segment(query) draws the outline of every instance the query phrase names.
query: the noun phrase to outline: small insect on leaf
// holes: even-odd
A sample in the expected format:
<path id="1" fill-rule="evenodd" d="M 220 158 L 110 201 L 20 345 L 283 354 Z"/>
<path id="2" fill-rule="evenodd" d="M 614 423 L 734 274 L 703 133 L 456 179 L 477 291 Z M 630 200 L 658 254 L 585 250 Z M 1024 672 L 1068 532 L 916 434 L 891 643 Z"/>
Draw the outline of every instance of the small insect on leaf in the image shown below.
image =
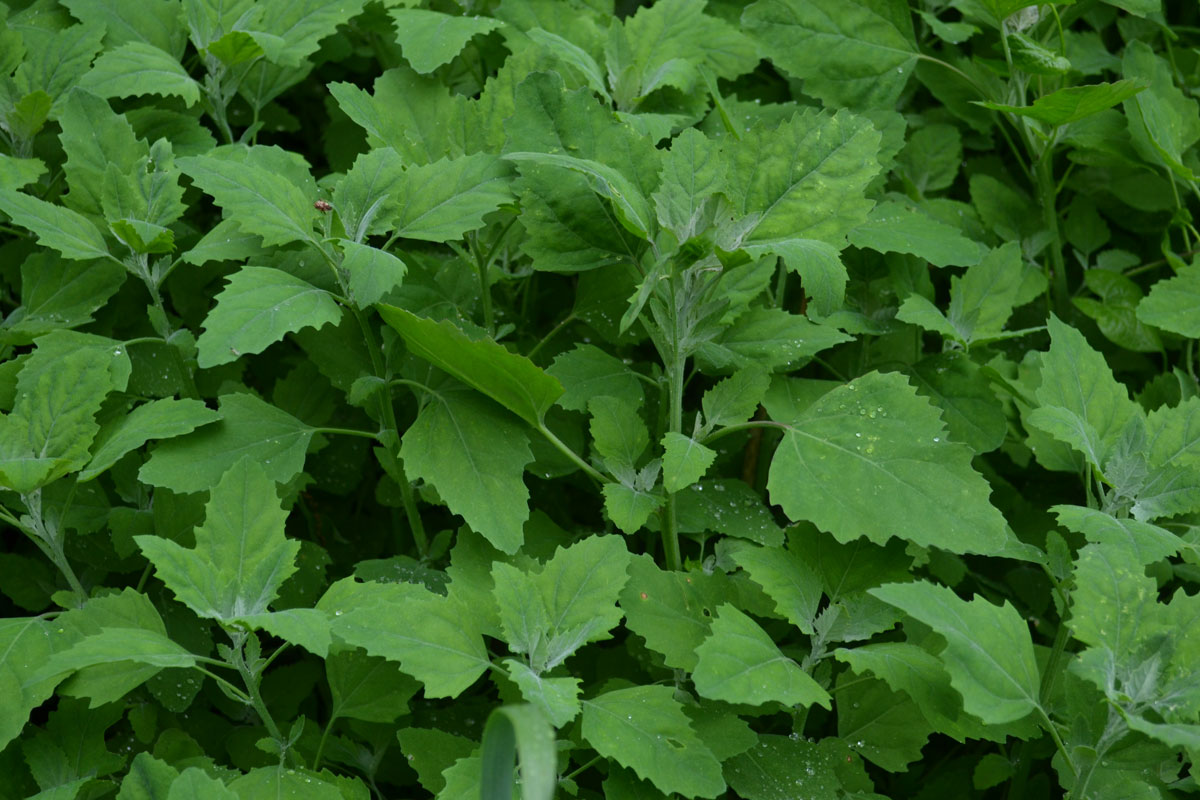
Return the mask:
<path id="1" fill-rule="evenodd" d="M 313 203 L 314 208 L 322 212 L 329 212 L 333 208 L 332 204 L 325 200 L 318 200 Z"/>

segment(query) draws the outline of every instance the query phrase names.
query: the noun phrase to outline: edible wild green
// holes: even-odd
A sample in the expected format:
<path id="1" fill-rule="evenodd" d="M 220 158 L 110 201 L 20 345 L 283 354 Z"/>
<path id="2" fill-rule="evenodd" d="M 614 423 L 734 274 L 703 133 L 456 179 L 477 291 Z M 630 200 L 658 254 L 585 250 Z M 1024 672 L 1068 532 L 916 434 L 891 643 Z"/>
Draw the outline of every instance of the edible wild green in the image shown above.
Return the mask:
<path id="1" fill-rule="evenodd" d="M 1195 340 L 1200 334 L 1200 234 L 1191 217 L 1200 193 L 1200 14 L 1192 5 L 1151 0 L 917 0 L 731 0 L 422 2 L 16 0 L 0 7 L 0 419 L 0 798 L 550 798 L 1163 798 L 1195 795 L 1191 755 L 1199 749 L 1200 414 Z"/>

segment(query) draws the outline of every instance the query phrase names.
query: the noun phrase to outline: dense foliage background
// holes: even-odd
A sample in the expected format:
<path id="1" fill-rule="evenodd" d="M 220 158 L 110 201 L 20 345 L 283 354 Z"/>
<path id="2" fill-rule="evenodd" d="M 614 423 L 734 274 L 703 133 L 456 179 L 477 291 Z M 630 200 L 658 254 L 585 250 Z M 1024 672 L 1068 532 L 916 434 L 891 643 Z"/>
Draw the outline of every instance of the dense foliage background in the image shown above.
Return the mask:
<path id="1" fill-rule="evenodd" d="M 1155 0 L 807 0 L 612 2 L 601 0 L 34 0 L 0 5 L 0 663 L 0 798 L 549 798 L 1168 798 L 1195 794 L 1191 755 L 1200 748 L 1200 406 L 1197 378 L 1200 30 L 1196 4 Z"/>

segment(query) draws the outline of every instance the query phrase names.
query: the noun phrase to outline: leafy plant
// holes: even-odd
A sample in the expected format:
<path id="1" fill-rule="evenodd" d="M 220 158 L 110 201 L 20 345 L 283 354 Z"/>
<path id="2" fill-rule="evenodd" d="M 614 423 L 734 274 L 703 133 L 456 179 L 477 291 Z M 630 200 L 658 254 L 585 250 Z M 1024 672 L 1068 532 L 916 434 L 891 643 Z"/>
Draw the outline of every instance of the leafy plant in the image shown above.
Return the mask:
<path id="1" fill-rule="evenodd" d="M 20 0 L 0 8 L 0 517 L 6 526 L 0 562 L 0 798 L 551 798 L 1185 797 L 1197 793 L 1190 765 L 1199 746 L 1200 402 L 1196 375 L 1200 280 L 1193 210 L 1200 195 L 1200 19 L 1194 7 L 1151 0 L 886 0 L 371 2 Z"/>

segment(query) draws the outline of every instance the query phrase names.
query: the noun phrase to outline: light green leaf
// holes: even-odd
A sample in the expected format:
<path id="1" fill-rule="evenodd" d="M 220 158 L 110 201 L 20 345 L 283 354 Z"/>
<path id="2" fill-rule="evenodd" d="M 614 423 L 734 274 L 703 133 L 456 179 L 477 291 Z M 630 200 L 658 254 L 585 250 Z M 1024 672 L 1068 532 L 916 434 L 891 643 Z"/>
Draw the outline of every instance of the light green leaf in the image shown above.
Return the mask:
<path id="1" fill-rule="evenodd" d="M 180 493 L 204 491 L 216 486 L 228 469 L 245 456 L 264 467 L 268 478 L 277 483 L 286 483 L 303 469 L 306 452 L 314 429 L 288 414 L 248 393 L 234 393 L 219 397 L 221 421 L 184 436 L 171 439 L 159 445 L 137 474 L 142 481 Z"/>
<path id="2" fill-rule="evenodd" d="M 712 464 L 717 455 L 715 451 L 689 437 L 673 432 L 664 433 L 662 442 L 664 449 L 662 468 L 664 489 L 669 493 L 675 493 L 693 484 L 701 478 Z"/>
<path id="3" fill-rule="evenodd" d="M 16 190 L 36 181 L 46 170 L 46 165 L 38 158 L 20 158 L 5 154 L 0 154 L 0 189 L 7 189 Z"/>
<path id="4" fill-rule="evenodd" d="M 880 545 L 893 536 L 957 552 L 994 552 L 1005 542 L 1005 519 L 988 501 L 990 487 L 971 467 L 972 450 L 949 441 L 938 411 L 899 374 L 870 373 L 825 394 L 796 417 L 773 458 L 768 481 L 769 496 L 794 520 L 810 520 L 845 543 L 863 535 Z"/>
<path id="5" fill-rule="evenodd" d="M 756 367 L 749 367 L 738 371 L 718 382 L 704 393 L 702 400 L 705 429 L 710 431 L 717 428 L 741 424 L 751 419 L 754 415 L 768 388 L 770 380 L 769 375 L 763 370 Z"/>
<path id="6" fill-rule="evenodd" d="M 92 314 L 104 305 L 122 285 L 128 273 L 120 265 L 110 261 L 84 261 L 63 259 L 52 253 L 44 251 L 29 255 L 21 264 L 21 305 L 0 322 L 0 340 L 15 344 L 28 344 L 41 335 L 57 329 L 79 327 L 92 321 Z"/>
<path id="7" fill-rule="evenodd" d="M 390 228 L 400 237 L 438 242 L 460 239 L 464 233 L 482 227 L 485 216 L 514 200 L 509 184 L 509 167 L 497 157 L 489 154 L 477 153 L 457 158 L 440 160 L 430 164 L 410 166 L 397 190 L 400 199 L 390 220 Z"/>
<path id="8" fill-rule="evenodd" d="M 1069 124 L 1119 104 L 1148 87 L 1146 83 L 1133 80 L 1122 80 L 1112 83 L 1103 83 L 1063 88 L 1037 98 L 1033 104 L 1028 106 L 1015 106 L 992 102 L 980 102 L 979 104 L 991 109 L 1033 118 L 1052 126 Z"/>
<path id="9" fill-rule="evenodd" d="M 85 217 L 74 211 L 7 188 L 0 188 L 0 209 L 9 215 L 14 223 L 30 230 L 37 236 L 40 244 L 58 251 L 67 258 L 84 260 L 110 257 L 100 231 Z"/>
<path id="10" fill-rule="evenodd" d="M 590 430 L 595 451 L 615 469 L 633 470 L 649 443 L 649 433 L 636 408 L 631 408 L 619 398 L 607 395 L 592 397 L 587 406 L 591 415 Z"/>
<path id="11" fill-rule="evenodd" d="M 1072 615 L 1068 624 L 1077 639 L 1096 648 L 1106 648 L 1119 659 L 1129 658 L 1152 636 L 1162 630 L 1163 615 L 1154 612 L 1157 589 L 1153 578 L 1146 576 L 1144 568 L 1126 546 L 1114 544 L 1089 544 L 1080 550 L 1074 569 L 1075 587 L 1072 593 Z"/>
<path id="12" fill-rule="evenodd" d="M 1157 468 L 1170 465 L 1189 466 L 1200 464 L 1200 398 L 1192 396 L 1175 406 L 1163 406 L 1148 414 L 1146 424 L 1149 466 Z"/>
<path id="13" fill-rule="evenodd" d="M 666 686 L 639 686 L 608 692 L 583 703 L 582 737 L 601 755 L 631 769 L 664 793 L 678 793 L 691 797 L 715 798 L 725 790 L 719 762 L 696 736 L 687 717 L 673 695 L 675 690 Z"/>
<path id="14" fill-rule="evenodd" d="M 1007 603 L 998 607 L 979 597 L 971 601 L 963 601 L 951 589 L 924 582 L 890 584 L 869 590 L 870 594 L 901 609 L 945 637 L 948 644 L 940 656 L 951 677 L 951 684 L 963 695 L 964 709 L 990 725 L 1017 722 L 1039 706 L 1040 677 L 1027 624 L 1016 609 Z"/>
<path id="15" fill-rule="evenodd" d="M 332 197 L 333 205 L 341 220 L 349 239 L 358 243 L 364 242 L 368 234 L 377 234 L 387 229 L 388 219 L 394 209 L 405 178 L 404 161 L 396 151 L 389 147 L 379 147 L 359 156 L 344 178 L 337 184 Z"/>
<path id="16" fill-rule="evenodd" d="M 58 30 L 54 33 L 33 39 L 41 45 L 28 50 L 25 60 L 14 73 L 13 80 L 19 96 L 27 97 L 34 92 L 41 91 L 53 99 L 56 113 L 61 106 L 61 100 L 88 70 L 93 59 L 100 50 L 105 33 L 104 28 L 87 25 L 69 25 Z M 28 36 L 34 25 L 26 29 Z"/>
<path id="17" fill-rule="evenodd" d="M 1200 263 L 1182 267 L 1175 276 L 1155 283 L 1146 297 L 1137 306 L 1137 318 L 1144 323 L 1190 338 L 1200 338 L 1200 314 L 1195 313 L 1200 306 Z"/>
<path id="18" fill-rule="evenodd" d="M 208 775 L 201 767 L 189 767 L 179 774 L 171 784 L 169 792 L 164 800 L 239 800 L 239 795 L 225 786 L 221 781 Z"/>
<path id="19" fill-rule="evenodd" d="M 170 639 L 165 632 L 130 627 L 106 628 L 101 629 L 98 633 L 84 638 L 66 650 L 58 652 L 45 663 L 39 673 L 30 680 L 35 683 L 53 676 L 57 676 L 94 666 L 126 662 L 133 662 L 159 668 L 183 668 L 195 666 L 197 656 Z"/>
<path id="20" fill-rule="evenodd" d="M 778 68 L 804 81 L 804 92 L 821 100 L 829 107 L 890 108 L 895 104 L 917 61 L 917 50 L 909 8 L 902 0 L 760 0 L 744 10 L 741 21 L 762 41 L 764 53 Z"/>
<path id="21" fill-rule="evenodd" d="M 900 172 L 913 184 L 920 194 L 949 188 L 953 184 L 963 160 L 962 135 L 956 126 L 935 122 L 908 132 L 904 148 L 897 156 Z"/>
<path id="22" fill-rule="evenodd" d="M 703 344 L 697 349 L 697 359 L 717 373 L 755 367 L 773 371 L 798 368 L 802 360 L 843 342 L 850 341 L 851 337 L 831 325 L 818 324 L 801 315 L 776 308 L 753 308 L 738 317 L 736 322 L 711 341 Z"/>
<path id="23" fill-rule="evenodd" d="M 275 62 L 285 67 L 295 67 L 301 65 L 306 57 L 318 51 L 320 40 L 334 33 L 338 26 L 347 22 L 361 12 L 364 4 L 363 0 L 346 0 L 333 4 L 325 0 L 295 0 L 284 4 L 271 4 L 263 7 L 264 11 L 258 29 L 262 31 L 270 31 L 273 36 L 283 40 L 284 44 L 272 57 Z"/>
<path id="24" fill-rule="evenodd" d="M 331 653 L 325 658 L 325 666 L 332 704 L 330 715 L 336 718 L 348 718 L 384 724 L 389 724 L 408 712 L 410 699 L 419 691 L 420 685 L 391 662 L 356 648 L 339 650 Z"/>
<path id="25" fill-rule="evenodd" d="M 782 654 L 767 633 L 749 617 L 727 602 L 719 608 L 717 617 L 711 624 L 711 635 L 696 650 L 698 661 L 692 676 L 697 691 L 701 696 L 732 703 L 759 705 L 769 702 L 779 702 L 790 706 L 819 704 L 829 710 L 832 700 L 825 690 L 793 661 Z"/>
<path id="26" fill-rule="evenodd" d="M 606 395 L 619 398 L 626 407 L 634 408 L 640 407 L 644 399 L 641 381 L 628 365 L 594 345 L 579 343 L 571 350 L 558 355 L 545 372 L 560 381 L 565 390 L 557 401 L 560 406 L 571 411 L 586 411 L 589 398 L 601 395 Z"/>
<path id="27" fill-rule="evenodd" d="M 493 399 L 535 427 L 540 425 L 546 413 L 564 391 L 561 384 L 526 358 L 510 352 L 490 338 L 473 339 L 448 321 L 439 322 L 416 316 L 400 308 L 381 304 L 377 309 L 385 321 L 399 332 L 412 352 Z"/>
<path id="28" fill-rule="evenodd" d="M 645 639 L 649 648 L 663 655 L 666 666 L 690 671 L 696 666 L 695 650 L 708 636 L 710 619 L 720 604 L 729 600 L 719 578 L 699 571 L 681 572 L 660 570 L 648 555 L 633 557 L 628 570 L 630 578 L 620 596 L 620 605 L 626 616 L 625 627 Z"/>
<path id="29" fill-rule="evenodd" d="M 914 293 L 907 296 L 901 304 L 896 314 L 896 318 L 917 326 L 925 330 L 937 333 L 950 340 L 959 340 L 961 336 L 960 332 L 950 323 L 935 304 L 923 295 Z"/>
<path id="30" fill-rule="evenodd" d="M 970 267 L 962 277 L 951 277 L 951 300 L 947 316 L 961 340 L 968 345 L 1000 335 L 1021 295 L 1024 279 L 1023 263 L 1020 245 L 1015 242 L 1008 242 L 1000 247 L 987 252 L 977 264 Z"/>
<path id="31" fill-rule="evenodd" d="M 332 641 L 329 618 L 323 613 L 315 609 L 303 608 L 293 608 L 279 611 L 243 615 L 237 619 L 238 625 L 253 630 L 265 630 L 271 635 L 297 645 L 322 658 L 328 654 Z"/>
<path id="32" fill-rule="evenodd" d="M 716 142 L 707 138 L 696 128 L 687 128 L 672 141 L 670 150 L 662 154 L 659 189 L 652 195 L 659 224 L 673 232 L 680 242 L 685 242 L 704 230 L 712 211 L 712 197 L 722 189 L 726 165 Z"/>
<path id="33" fill-rule="evenodd" d="M 423 408 L 417 419 L 403 435 L 400 453 L 408 478 L 424 480 L 432 484 L 453 512 L 461 515 L 469 526 L 503 552 L 515 553 L 524 540 L 523 526 L 529 515 L 528 503 L 529 493 L 523 481 L 524 467 L 533 460 L 524 428 L 494 405 L 469 391 L 444 389 Z M 488 342 L 495 349 L 502 350 L 498 345 Z"/>
<path id="34" fill-rule="evenodd" d="M 132 6 L 119 0 L 65 0 L 62 5 L 69 9 L 72 15 L 86 24 L 97 27 L 104 26 L 106 43 L 112 46 L 134 41 L 152 45 L 166 52 L 181 54 L 186 41 L 186 32 L 180 22 L 178 5 L 166 0 L 152 0 Z"/>
<path id="35" fill-rule="evenodd" d="M 775 605 L 777 611 L 804 633 L 810 636 L 813 632 L 813 624 L 823 593 L 820 577 L 812 570 L 800 555 L 791 549 L 759 547 L 741 547 L 730 554 L 735 563 L 749 574 L 752 581 L 760 586 Z"/>
<path id="36" fill-rule="evenodd" d="M 503 663 L 510 678 L 518 685 L 525 701 L 538 708 L 555 727 L 560 728 L 564 726 L 577 716 L 581 708 L 579 697 L 580 689 L 580 679 L 572 677 L 545 677 L 535 672 L 526 664 L 515 659 L 506 659 Z"/>
<path id="37" fill-rule="evenodd" d="M 653 237 L 654 230 L 653 223 L 655 219 L 648 201 L 643 195 L 639 186 L 615 168 L 598 161 L 555 153 L 517 152 L 507 152 L 503 158 L 514 161 L 527 162 L 569 170 L 585 176 L 592 190 L 611 201 L 621 223 L 627 230 L 640 238 L 648 240 Z"/>
<path id="38" fill-rule="evenodd" d="M 259 235 L 266 246 L 286 244 L 293 241 L 314 241 L 313 224 L 318 213 L 313 207 L 311 199 L 305 197 L 299 188 L 284 176 L 270 171 L 257 164 L 206 155 L 177 158 L 176 165 L 190 176 L 195 184 L 214 198 L 217 204 L 246 232 Z"/>
<path id="39" fill-rule="evenodd" d="M 221 419 L 221 415 L 207 407 L 200 400 L 165 398 L 143 404 L 128 414 L 117 419 L 100 432 L 91 461 L 78 477 L 80 481 L 91 480 L 115 464 L 118 459 L 152 439 L 164 439 L 188 433 L 199 427 Z"/>
<path id="40" fill-rule="evenodd" d="M 337 323 L 341 316 L 341 309 L 329 293 L 283 271 L 266 267 L 246 266 L 231 276 L 226 286 L 216 297 L 217 304 L 205 319 L 204 331 L 197 339 L 198 363 L 204 369 L 235 361 L 242 355 L 260 353 L 289 333 L 308 327 L 319 328 L 328 323 Z"/>
<path id="41" fill-rule="evenodd" d="M 232 781 L 228 786 L 229 790 L 242 800 L 249 800 L 253 798 L 288 798 L 288 800 L 345 800 L 345 795 L 333 784 L 320 779 L 317 773 L 306 770 L 286 767 L 282 765 L 255 768 L 248 773 Z"/>
<path id="42" fill-rule="evenodd" d="M 1042 355 L 1041 383 L 1035 394 L 1040 405 L 1026 417 L 1031 423 L 1083 453 L 1098 468 L 1103 468 L 1112 450 L 1129 420 L 1141 411 L 1129 398 L 1127 389 L 1116 380 L 1103 356 L 1089 346 L 1082 333 L 1052 316 L 1048 325 L 1051 337 L 1051 348 Z"/>
<path id="43" fill-rule="evenodd" d="M 347 642 L 363 648 L 370 654 L 398 662 L 403 670 L 424 684 L 425 697 L 455 697 L 476 681 L 491 665 L 483 639 L 472 621 L 472 614 L 453 597 L 435 594 L 420 586 L 407 583 L 357 583 L 352 579 L 344 579 L 332 585 L 316 607 L 333 618 L 333 632 Z"/>
<path id="44" fill-rule="evenodd" d="M 978 453 L 991 452 L 1002 445 L 1008 433 L 1008 422 L 1001 404 L 991 386 L 978 367 L 962 350 L 939 353 L 923 358 L 907 370 L 919 393 L 931 398 L 942 411 L 950 438 L 968 445 Z"/>
<path id="45" fill-rule="evenodd" d="M 841 261 L 838 248 L 826 242 L 810 239 L 792 238 L 744 245 L 743 249 L 751 258 L 760 258 L 767 255 L 777 255 L 783 258 L 784 263 L 788 270 L 799 275 L 811 304 L 814 317 L 826 316 L 842 308 L 848 274 Z"/>
<path id="46" fill-rule="evenodd" d="M 200 86 L 186 72 L 175 58 L 152 44 L 130 41 L 100 55 L 88 73 L 80 80 L 80 87 L 105 98 L 138 96 L 148 94 L 180 97 L 188 107 L 200 101 Z"/>
<path id="47" fill-rule="evenodd" d="M 755 746 L 725 762 L 725 774 L 730 786 L 737 795 L 752 800 L 791 800 L 802 797 L 806 800 L 833 800 L 853 796 L 872 797 L 873 782 L 866 774 L 848 743 L 832 735 L 810 743 L 808 738 L 760 734 Z"/>
<path id="48" fill-rule="evenodd" d="M 849 239 L 852 244 L 882 252 L 898 252 L 912 254 L 937 266 L 967 266 L 979 263 L 983 252 L 982 246 L 962 235 L 960 231 L 927 215 L 916 208 L 897 201 L 883 201 L 872 210 L 867 221 L 850 232 Z"/>
<path id="49" fill-rule="evenodd" d="M 617 528 L 627 534 L 633 534 L 642 528 L 650 517 L 663 503 L 663 498 L 648 491 L 619 483 L 605 483 L 602 489 L 607 514 Z"/>
<path id="50" fill-rule="evenodd" d="M 560 547 L 540 572 L 531 578 L 541 598 L 549 625 L 545 633 L 549 650 L 548 668 L 552 668 L 584 644 L 609 638 L 611 629 L 619 623 L 622 613 L 615 603 L 626 582 L 630 555 L 622 538 L 618 536 L 591 536 L 568 547 Z"/>
<path id="51" fill-rule="evenodd" d="M 505 24 L 499 20 L 483 16 L 454 16 L 429 10 L 406 8 L 393 8 L 388 11 L 396 26 L 396 38 L 400 45 L 404 56 L 418 73 L 428 73 L 451 61 L 473 37 L 497 29 Z"/>
<path id="52" fill-rule="evenodd" d="M 502 705 L 491 712 L 485 725 L 481 746 L 481 800 L 511 800 L 519 783 L 521 800 L 553 800 L 558 781 L 556 737 L 553 729 L 537 709 L 528 705 Z M 519 761 L 520 779 L 514 773 Z"/>
<path id="53" fill-rule="evenodd" d="M 281 508 L 274 482 L 259 464 L 249 458 L 243 458 L 227 471 L 212 491 L 205 509 L 205 522 L 195 529 L 196 547 L 189 550 L 170 540 L 156 536 L 134 536 L 146 557 L 155 565 L 157 575 L 178 598 L 199 616 L 224 621 L 265 613 L 284 580 L 294 572 L 299 543 L 285 538 L 284 529 L 287 513 Z"/>
<path id="54" fill-rule="evenodd" d="M 1184 180 L 1194 180 L 1195 176 L 1184 162 L 1184 152 L 1200 138 L 1200 105 L 1174 84 L 1174 72 L 1166 59 L 1159 56 L 1144 42 L 1134 39 L 1125 49 L 1122 66 L 1124 76 L 1149 87 L 1124 102 L 1133 147 L 1150 163 L 1163 165 Z"/>
<path id="55" fill-rule="evenodd" d="M 917 705 L 911 698 L 893 691 L 883 681 L 842 673 L 838 690 L 838 735 L 843 741 L 854 742 L 855 750 L 864 758 L 890 772 L 905 772 L 909 764 L 920 759 L 932 729 Z"/>
<path id="56" fill-rule="evenodd" d="M 269 256 L 271 252 L 263 247 L 261 238 L 254 234 L 242 231 L 233 218 L 227 218 L 217 223 L 188 251 L 181 256 L 184 262 L 196 265 L 202 265 L 212 261 L 243 261 L 247 259 L 263 260 Z"/>
<path id="57" fill-rule="evenodd" d="M 398 287 L 402 282 L 407 270 L 406 264 L 392 253 L 342 238 L 338 242 L 345 255 L 342 266 L 349 274 L 349 284 L 353 301 L 358 307 L 363 308 L 379 301 L 389 292 Z"/>
<path id="58" fill-rule="evenodd" d="M 53 632 L 58 626 L 48 619 L 8 617 L 0 621 L 0 746 L 6 746 L 19 736 L 32 711 L 52 695 L 58 682 L 58 677 L 48 677 L 36 683 L 30 680 L 61 645 Z"/>
<path id="59" fill-rule="evenodd" d="M 1129 552 L 1139 565 L 1149 565 L 1175 554 L 1184 546 L 1184 542 L 1169 531 L 1155 525 L 1129 518 L 1119 519 L 1097 510 L 1068 505 L 1057 505 L 1048 509 L 1056 514 L 1060 524 L 1087 537 L 1089 541 L 1118 547 Z"/>

